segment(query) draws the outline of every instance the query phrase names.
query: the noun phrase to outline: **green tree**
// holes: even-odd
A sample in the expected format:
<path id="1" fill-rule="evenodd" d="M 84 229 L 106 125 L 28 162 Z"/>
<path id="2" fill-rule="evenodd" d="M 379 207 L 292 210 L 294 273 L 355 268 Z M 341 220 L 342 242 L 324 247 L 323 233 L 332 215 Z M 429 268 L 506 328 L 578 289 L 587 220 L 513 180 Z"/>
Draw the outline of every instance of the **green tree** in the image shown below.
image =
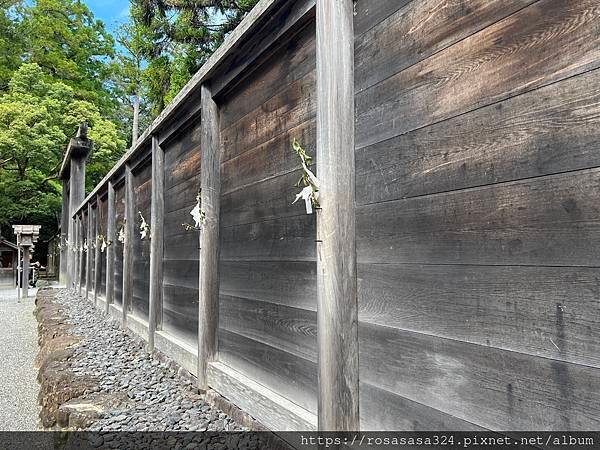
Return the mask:
<path id="1" fill-rule="evenodd" d="M 144 74 L 148 99 L 154 115 L 158 114 L 173 98 L 223 41 L 227 34 L 237 26 L 247 12 L 252 9 L 258 0 L 184 0 L 180 1 L 160 0 L 131 0 L 131 16 L 135 27 L 144 38 L 145 44 L 143 51 L 148 64 Z"/>
<path id="2" fill-rule="evenodd" d="M 73 88 L 60 81 L 54 81 L 38 64 L 23 64 L 14 74 L 5 93 L 0 96 L 0 224 L 5 230 L 7 225 L 22 221 L 39 222 L 46 226 L 45 233 L 53 233 L 57 228 L 61 202 L 61 187 L 57 177 L 64 151 L 69 140 L 75 133 L 79 124 L 84 121 L 89 124 L 89 136 L 94 142 L 94 149 L 88 168 L 87 187 L 95 186 L 122 154 L 126 145 L 114 123 L 102 117 L 97 107 L 89 101 L 78 99 Z"/>

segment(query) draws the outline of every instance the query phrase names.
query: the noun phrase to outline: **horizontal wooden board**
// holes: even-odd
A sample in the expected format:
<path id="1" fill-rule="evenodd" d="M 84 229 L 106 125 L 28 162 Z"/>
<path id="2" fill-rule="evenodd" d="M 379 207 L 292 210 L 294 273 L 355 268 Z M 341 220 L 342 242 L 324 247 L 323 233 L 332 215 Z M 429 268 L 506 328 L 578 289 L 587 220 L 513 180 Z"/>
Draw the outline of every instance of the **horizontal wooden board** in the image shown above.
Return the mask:
<path id="1" fill-rule="evenodd" d="M 303 189 L 295 186 L 302 175 L 301 169 L 268 179 L 260 183 L 253 184 L 221 196 L 221 226 L 230 227 L 236 225 L 246 224 L 273 219 L 306 214 L 305 204 L 302 200 L 293 204 L 296 195 Z"/>
<path id="2" fill-rule="evenodd" d="M 364 33 L 376 25 L 384 21 L 385 19 L 411 2 L 413 0 L 356 0 L 354 3 L 354 31 L 357 42 L 361 40 Z"/>
<path id="3" fill-rule="evenodd" d="M 219 327 L 223 329 L 262 343 L 313 362 L 317 363 L 317 317 L 316 312 L 286 306 L 263 301 L 259 301 L 225 295 L 221 295 L 219 306 Z"/>
<path id="4" fill-rule="evenodd" d="M 221 194 L 227 194 L 235 190 L 244 189 L 251 184 L 263 182 L 301 168 L 301 161 L 292 147 L 292 143 L 295 138 L 313 158 L 313 169 L 316 173 L 316 122 L 312 120 L 302 124 L 279 135 L 273 139 L 225 162 L 222 166 L 221 175 Z"/>
<path id="5" fill-rule="evenodd" d="M 221 127 L 226 128 L 267 101 L 272 97 L 285 90 L 292 84 L 314 70 L 316 64 L 315 31 L 314 21 L 312 21 L 284 42 L 279 49 L 274 52 L 265 60 L 260 62 L 246 78 L 233 89 L 229 90 L 224 97 L 220 110 L 221 114 Z"/>
<path id="6" fill-rule="evenodd" d="M 505 19 L 362 92 L 356 96 L 356 147 L 361 148 L 443 120 L 600 66 L 600 50 L 596 38 L 600 32 L 600 6 L 596 0 L 540 0 Z"/>
<path id="7" fill-rule="evenodd" d="M 600 369 L 543 358 L 411 332 L 385 327 L 363 324 L 359 328 L 361 381 L 430 407 L 485 428 L 496 430 L 584 430 L 597 429 L 600 425 Z"/>
<path id="8" fill-rule="evenodd" d="M 361 149 L 356 151 L 357 202 L 361 204 L 392 200 L 567 171 L 600 165 L 600 70 L 595 70 L 551 85 L 431 126 Z"/>
<path id="9" fill-rule="evenodd" d="M 316 413 L 317 366 L 311 361 L 300 358 L 291 354 L 220 328 L 218 332 L 219 361 L 228 365 L 261 384 L 311 412 Z"/>
<path id="10" fill-rule="evenodd" d="M 185 231 L 181 227 L 182 231 L 176 234 L 166 235 L 164 242 L 164 261 L 186 261 L 189 265 L 189 261 L 197 261 L 199 257 L 199 232 L 195 231 Z"/>
<path id="11" fill-rule="evenodd" d="M 585 170 L 447 193 L 357 207 L 357 250 L 359 263 L 415 263 L 508 265 L 600 266 L 600 206 L 594 194 L 600 185 L 600 169 Z"/>
<path id="12" fill-rule="evenodd" d="M 600 329 L 596 325 L 600 291 L 599 268 L 586 268 L 515 266 L 425 265 L 360 264 L 358 268 L 359 286 L 359 318 L 362 322 L 428 334 L 560 360 L 600 367 Z"/>
<path id="13" fill-rule="evenodd" d="M 376 387 L 362 381 L 360 385 L 360 409 L 361 431 L 482 431 L 485 430 L 469 422 L 457 418 L 451 415 Z"/>
<path id="14" fill-rule="evenodd" d="M 288 86 L 286 90 L 274 96 L 246 115 L 228 127 L 222 129 L 221 136 L 223 144 L 223 161 L 226 161 L 248 150 L 272 139 L 278 135 L 305 122 L 313 119 L 316 115 L 316 104 L 315 99 L 316 77 L 314 70 Z"/>
<path id="15" fill-rule="evenodd" d="M 198 324 L 198 289 L 187 288 L 180 285 L 173 285 L 165 283 L 163 287 L 163 329 L 168 332 L 173 334 L 191 344 L 197 344 Z"/>
<path id="16" fill-rule="evenodd" d="M 316 231 L 314 215 L 302 215 L 237 226 L 220 228 L 221 242 L 221 258 L 225 260 L 277 260 L 300 261 L 315 260 L 315 241 Z"/>
<path id="17" fill-rule="evenodd" d="M 163 261 L 163 282 L 165 285 L 178 286 L 186 288 L 198 290 L 199 262 L 197 257 L 195 260 L 181 260 L 171 259 Z"/>
<path id="18" fill-rule="evenodd" d="M 306 261 L 295 262 L 281 261 L 231 261 L 221 260 L 220 265 L 220 291 L 221 295 L 267 302 L 305 310 L 316 311 L 317 298 L 316 283 L 316 262 Z"/>
<path id="19" fill-rule="evenodd" d="M 397 11 L 360 36 L 355 43 L 355 87 L 359 92 L 395 74 L 408 67 L 514 13 L 537 0 L 462 0 L 450 2 L 443 0 L 421 0 L 412 2 L 405 7 Z"/>

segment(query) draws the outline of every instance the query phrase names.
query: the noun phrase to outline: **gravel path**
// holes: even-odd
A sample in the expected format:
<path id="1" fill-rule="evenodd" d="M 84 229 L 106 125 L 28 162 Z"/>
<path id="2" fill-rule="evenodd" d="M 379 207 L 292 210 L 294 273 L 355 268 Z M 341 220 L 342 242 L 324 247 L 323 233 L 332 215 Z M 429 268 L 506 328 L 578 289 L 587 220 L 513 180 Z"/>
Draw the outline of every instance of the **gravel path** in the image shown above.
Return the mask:
<path id="1" fill-rule="evenodd" d="M 0 295 L 0 431 L 22 431 L 37 430 L 39 422 L 37 399 L 39 388 L 33 363 L 38 350 L 37 341 L 37 323 L 33 315 L 35 290 L 30 290 L 31 297 L 18 303 L 16 296 L 16 289 L 1 289 Z"/>
<path id="2" fill-rule="evenodd" d="M 143 342 L 120 329 L 118 322 L 102 314 L 89 302 L 70 291 L 62 290 L 54 300 L 65 307 L 69 322 L 75 325 L 74 332 L 82 336 L 82 341 L 75 350 L 73 370 L 82 375 L 88 375 L 100 380 L 99 387 L 94 390 L 100 393 L 121 393 L 127 400 L 127 407 L 111 411 L 90 427 L 89 431 L 113 431 L 117 430 L 140 431 L 240 431 L 245 430 L 227 415 L 211 407 L 194 390 L 191 381 L 177 376 L 177 367 L 173 364 L 157 360 L 145 350 Z"/>

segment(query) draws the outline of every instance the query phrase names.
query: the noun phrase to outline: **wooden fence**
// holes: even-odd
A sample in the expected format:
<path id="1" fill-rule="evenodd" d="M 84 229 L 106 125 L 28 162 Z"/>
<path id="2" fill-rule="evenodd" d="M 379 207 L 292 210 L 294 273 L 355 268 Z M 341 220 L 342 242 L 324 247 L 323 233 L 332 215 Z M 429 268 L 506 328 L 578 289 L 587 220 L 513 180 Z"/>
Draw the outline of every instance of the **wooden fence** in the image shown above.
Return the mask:
<path id="1" fill-rule="evenodd" d="M 197 376 L 199 388 L 212 388 L 274 430 L 598 429 L 600 425 L 600 41 L 600 3 L 589 0 L 336 0 L 262 0 L 92 193 L 64 218 L 63 229 L 79 230 L 68 240 L 88 249 L 67 275 L 81 284 L 90 299 Z M 302 167 L 291 146 L 294 138 L 314 157 L 320 185 L 320 209 L 310 216 L 294 200 Z M 202 233 L 184 229 L 199 190 L 206 219 Z M 150 226 L 151 239 L 140 239 L 141 216 Z M 102 250 L 99 235 L 110 245 Z"/>

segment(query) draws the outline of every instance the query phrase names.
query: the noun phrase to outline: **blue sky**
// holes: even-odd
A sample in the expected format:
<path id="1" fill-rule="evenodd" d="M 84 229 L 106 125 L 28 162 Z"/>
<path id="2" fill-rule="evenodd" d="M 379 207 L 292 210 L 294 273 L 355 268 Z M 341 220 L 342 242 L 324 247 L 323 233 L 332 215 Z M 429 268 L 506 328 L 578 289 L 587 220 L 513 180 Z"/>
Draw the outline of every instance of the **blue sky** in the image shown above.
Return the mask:
<path id="1" fill-rule="evenodd" d="M 113 31 L 118 24 L 126 22 L 128 18 L 129 8 L 129 0 L 84 0 L 94 14 L 96 18 L 103 20 L 108 30 Z"/>

